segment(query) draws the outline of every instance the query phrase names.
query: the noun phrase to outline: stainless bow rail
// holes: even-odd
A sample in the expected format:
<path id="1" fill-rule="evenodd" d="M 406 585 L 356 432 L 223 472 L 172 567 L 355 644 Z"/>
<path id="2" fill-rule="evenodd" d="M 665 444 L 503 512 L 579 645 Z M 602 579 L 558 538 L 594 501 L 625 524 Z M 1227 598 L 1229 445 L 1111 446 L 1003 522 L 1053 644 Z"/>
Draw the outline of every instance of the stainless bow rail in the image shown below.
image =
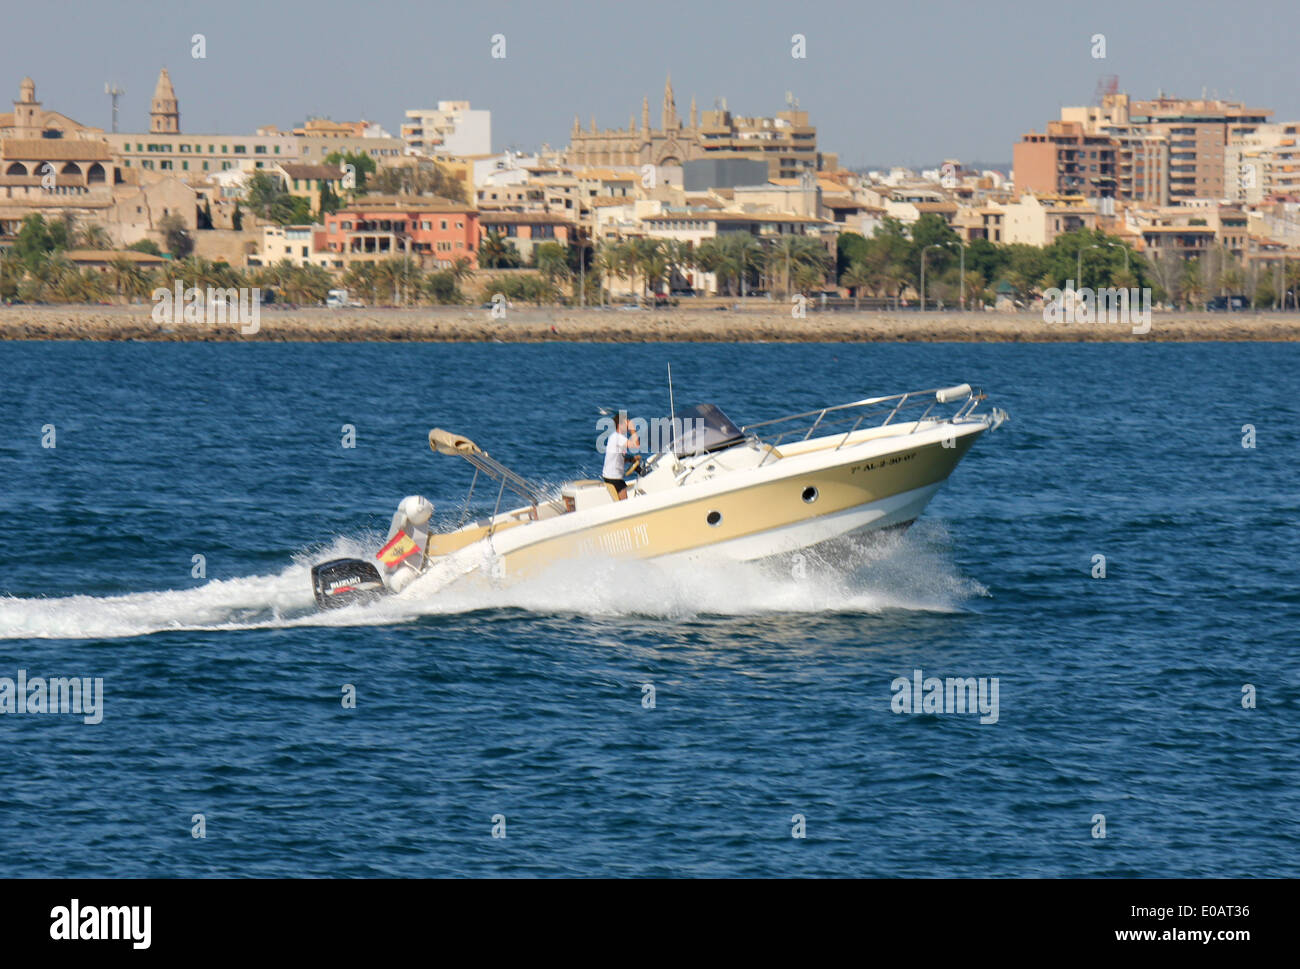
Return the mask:
<path id="1" fill-rule="evenodd" d="M 741 428 L 742 433 L 760 443 L 775 448 L 784 440 L 802 432 L 798 440 L 809 440 L 820 428 L 824 432 L 851 423 L 835 450 L 842 448 L 851 435 L 866 422 L 884 413 L 883 421 L 868 426 L 887 426 L 906 411 L 925 409 L 914 417 L 909 413 L 904 420 L 915 422 L 909 433 L 915 433 L 936 408 L 949 403 L 959 402 L 956 410 L 944 417 L 932 418 L 936 423 L 954 423 L 969 419 L 973 411 L 987 397 L 983 392 L 973 390 L 968 383 L 871 398 L 748 424 Z M 997 410 L 985 419 L 1001 424 Z M 776 425 L 791 424 L 801 422 L 796 426 L 777 429 Z M 759 428 L 766 428 L 762 435 L 755 431 Z M 766 436 L 776 429 L 775 437 Z"/>

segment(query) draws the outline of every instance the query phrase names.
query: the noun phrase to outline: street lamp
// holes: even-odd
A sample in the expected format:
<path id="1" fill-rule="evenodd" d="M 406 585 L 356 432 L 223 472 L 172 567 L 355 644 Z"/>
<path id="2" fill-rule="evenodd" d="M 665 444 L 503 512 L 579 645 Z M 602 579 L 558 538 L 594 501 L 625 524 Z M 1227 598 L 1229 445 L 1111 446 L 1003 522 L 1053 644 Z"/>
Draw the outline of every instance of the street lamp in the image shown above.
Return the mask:
<path id="1" fill-rule="evenodd" d="M 1090 249 L 1100 249 L 1102 246 L 1098 244 L 1092 244 L 1086 247 L 1081 247 L 1077 252 L 1076 291 L 1082 288 L 1082 272 L 1081 263 L 1082 253 L 1085 248 Z"/>
<path id="2" fill-rule="evenodd" d="M 931 248 L 940 249 L 944 247 L 938 243 L 925 246 L 922 250 L 921 261 L 920 290 L 920 311 L 925 312 L 925 301 L 926 291 L 925 286 L 926 264 L 926 253 Z"/>
<path id="3" fill-rule="evenodd" d="M 1130 251 L 1127 245 L 1116 242 L 1109 242 L 1105 244 L 1109 247 L 1120 247 L 1124 255 L 1125 271 L 1125 276 L 1129 276 L 1130 264 Z"/>

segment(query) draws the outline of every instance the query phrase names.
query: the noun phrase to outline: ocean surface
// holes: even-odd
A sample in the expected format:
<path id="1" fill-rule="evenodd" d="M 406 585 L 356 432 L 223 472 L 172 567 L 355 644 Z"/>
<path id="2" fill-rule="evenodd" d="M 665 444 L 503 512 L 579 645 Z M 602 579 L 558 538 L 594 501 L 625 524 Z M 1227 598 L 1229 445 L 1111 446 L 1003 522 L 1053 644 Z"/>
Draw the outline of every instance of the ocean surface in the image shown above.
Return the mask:
<path id="1" fill-rule="evenodd" d="M 0 876 L 1300 876 L 1300 344 L 372 345 L 0 343 L 0 676 L 103 678 L 102 722 L 70 714 L 0 714 Z M 471 436 L 507 465 L 551 482 L 598 475 L 597 408 L 626 406 L 635 416 L 667 413 L 666 364 L 671 363 L 677 404 L 712 400 L 741 423 L 872 395 L 970 381 L 1012 418 L 979 441 L 911 531 L 812 558 L 802 579 L 777 566 L 675 567 L 608 561 L 563 564 L 517 588 L 455 587 L 423 603 L 386 602 L 319 615 L 312 606 L 308 567 L 326 556 L 372 554 L 400 497 L 421 492 L 453 516 L 471 477 L 463 463 L 430 454 L 425 435 L 436 424 Z M 894 680 L 922 676 L 998 679 L 997 722 L 967 713 L 894 713 Z"/>

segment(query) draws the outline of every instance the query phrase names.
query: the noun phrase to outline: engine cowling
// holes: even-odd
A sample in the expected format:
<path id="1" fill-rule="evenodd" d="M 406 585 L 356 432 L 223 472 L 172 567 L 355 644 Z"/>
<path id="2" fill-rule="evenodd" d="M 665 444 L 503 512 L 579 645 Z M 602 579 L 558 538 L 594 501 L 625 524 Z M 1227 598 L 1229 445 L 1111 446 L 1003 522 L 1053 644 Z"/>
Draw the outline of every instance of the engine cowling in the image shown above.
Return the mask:
<path id="1" fill-rule="evenodd" d="M 342 558 L 320 563 L 313 567 L 311 573 L 315 600 L 320 608 L 338 608 L 360 602 L 371 601 L 385 594 L 387 590 L 383 580 L 375 566 L 363 560 Z"/>

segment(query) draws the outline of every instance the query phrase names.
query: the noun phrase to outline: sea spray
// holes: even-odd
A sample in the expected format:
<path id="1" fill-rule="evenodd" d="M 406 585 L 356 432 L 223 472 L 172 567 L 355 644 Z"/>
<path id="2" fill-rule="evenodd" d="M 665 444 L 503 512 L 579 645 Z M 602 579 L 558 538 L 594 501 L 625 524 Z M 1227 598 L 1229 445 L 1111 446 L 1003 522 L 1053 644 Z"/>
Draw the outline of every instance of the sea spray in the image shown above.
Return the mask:
<path id="1" fill-rule="evenodd" d="M 103 597 L 0 598 L 0 638 L 122 638 L 168 631 L 383 625 L 417 621 L 422 617 L 494 609 L 518 609 L 539 614 L 573 614 L 602 617 L 635 615 L 679 620 L 701 615 L 754 615 L 778 613 L 876 613 L 886 610 L 952 612 L 968 599 L 987 594 L 981 585 L 960 575 L 947 557 L 947 536 L 939 523 L 927 522 L 904 534 L 881 534 L 841 540 L 832 547 L 804 550 L 797 575 L 788 557 L 756 562 L 722 562 L 705 557 L 667 561 L 604 558 L 562 559 L 533 575 L 503 582 L 485 571 L 454 577 L 434 574 L 421 577 L 400 595 L 324 613 L 314 608 L 309 573 L 311 562 L 333 557 L 373 556 L 374 536 L 343 538 L 293 556 L 293 563 L 277 574 L 209 581 L 193 588 Z"/>

